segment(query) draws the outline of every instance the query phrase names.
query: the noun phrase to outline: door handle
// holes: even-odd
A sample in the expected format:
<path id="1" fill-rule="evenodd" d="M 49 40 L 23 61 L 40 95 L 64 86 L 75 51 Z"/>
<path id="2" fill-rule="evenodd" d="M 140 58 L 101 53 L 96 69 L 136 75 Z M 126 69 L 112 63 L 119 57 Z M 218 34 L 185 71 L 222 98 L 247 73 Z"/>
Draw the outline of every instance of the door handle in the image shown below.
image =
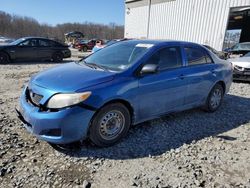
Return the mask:
<path id="1" fill-rule="evenodd" d="M 179 79 L 183 80 L 185 78 L 184 75 L 185 74 L 181 74 L 180 76 L 179 74 Z"/>
<path id="2" fill-rule="evenodd" d="M 215 69 L 212 69 L 210 70 L 212 74 L 215 74 Z"/>

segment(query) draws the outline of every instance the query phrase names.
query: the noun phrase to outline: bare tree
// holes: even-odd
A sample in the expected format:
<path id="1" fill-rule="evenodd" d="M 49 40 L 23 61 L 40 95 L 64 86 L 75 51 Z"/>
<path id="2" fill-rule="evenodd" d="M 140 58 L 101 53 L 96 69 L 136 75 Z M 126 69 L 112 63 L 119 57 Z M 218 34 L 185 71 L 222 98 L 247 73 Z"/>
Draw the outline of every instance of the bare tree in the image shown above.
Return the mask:
<path id="1" fill-rule="evenodd" d="M 51 38 L 55 38 L 62 41 L 64 40 L 64 34 L 68 32 L 75 31 L 79 31 L 83 33 L 87 39 L 95 38 L 104 39 L 108 39 L 108 40 L 116 38 L 124 38 L 124 25 L 117 25 L 114 23 L 110 23 L 109 25 L 90 23 L 92 22 L 74 23 L 69 23 L 59 24 L 55 26 L 51 26 L 47 24 L 41 24 L 36 20 L 32 18 L 28 17 L 24 17 L 15 15 L 11 15 L 7 13 L 0 11 L 0 35 L 12 38 L 18 38 L 26 36 L 38 36 Z"/>

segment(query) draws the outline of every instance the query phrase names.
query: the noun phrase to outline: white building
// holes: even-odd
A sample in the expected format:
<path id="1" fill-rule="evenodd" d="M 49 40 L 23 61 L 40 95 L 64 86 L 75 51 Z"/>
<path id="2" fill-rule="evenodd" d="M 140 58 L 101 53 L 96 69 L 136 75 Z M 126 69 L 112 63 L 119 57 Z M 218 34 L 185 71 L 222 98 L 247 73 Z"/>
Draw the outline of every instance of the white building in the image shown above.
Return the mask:
<path id="1" fill-rule="evenodd" d="M 126 6 L 125 11 L 125 38 L 138 38 L 161 39 L 168 39 L 189 41 L 209 45 L 220 51 L 224 47 L 228 47 L 227 41 L 243 42 L 250 41 L 250 0 L 126 0 L 125 3 Z"/>

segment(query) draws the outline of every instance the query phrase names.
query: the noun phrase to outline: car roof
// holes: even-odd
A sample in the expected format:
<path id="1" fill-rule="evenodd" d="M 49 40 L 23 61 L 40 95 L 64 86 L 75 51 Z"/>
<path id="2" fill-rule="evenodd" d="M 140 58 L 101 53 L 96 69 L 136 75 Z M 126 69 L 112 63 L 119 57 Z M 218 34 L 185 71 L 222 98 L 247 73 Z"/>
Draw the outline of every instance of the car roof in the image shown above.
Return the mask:
<path id="1" fill-rule="evenodd" d="M 50 39 L 45 37 L 23 37 L 21 38 L 25 40 L 28 39 L 41 39 L 52 40 L 54 39 Z"/>
<path id="2" fill-rule="evenodd" d="M 204 48 L 202 45 L 196 43 L 184 41 L 170 40 L 159 40 L 143 39 L 144 40 L 138 39 L 134 39 L 130 40 L 126 40 L 121 42 L 128 43 L 137 43 L 148 44 L 152 44 L 156 46 L 161 45 L 168 44 L 179 45 L 183 45 L 198 46 Z"/>

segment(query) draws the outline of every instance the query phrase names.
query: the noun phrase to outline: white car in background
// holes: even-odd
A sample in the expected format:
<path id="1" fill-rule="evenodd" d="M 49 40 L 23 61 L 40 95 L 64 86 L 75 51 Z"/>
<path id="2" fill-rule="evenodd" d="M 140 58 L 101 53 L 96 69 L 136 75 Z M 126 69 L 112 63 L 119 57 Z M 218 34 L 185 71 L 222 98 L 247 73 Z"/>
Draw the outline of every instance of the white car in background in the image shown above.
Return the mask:
<path id="1" fill-rule="evenodd" d="M 248 53 L 241 57 L 235 58 L 231 58 L 227 60 L 232 63 L 233 69 L 233 79 L 236 80 L 241 80 L 250 81 L 250 52 L 248 52 Z"/>

